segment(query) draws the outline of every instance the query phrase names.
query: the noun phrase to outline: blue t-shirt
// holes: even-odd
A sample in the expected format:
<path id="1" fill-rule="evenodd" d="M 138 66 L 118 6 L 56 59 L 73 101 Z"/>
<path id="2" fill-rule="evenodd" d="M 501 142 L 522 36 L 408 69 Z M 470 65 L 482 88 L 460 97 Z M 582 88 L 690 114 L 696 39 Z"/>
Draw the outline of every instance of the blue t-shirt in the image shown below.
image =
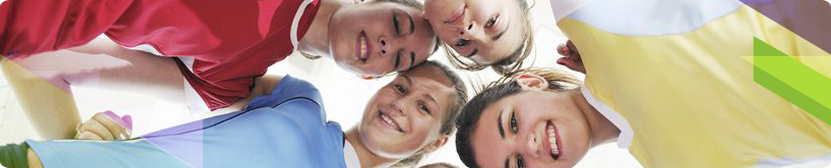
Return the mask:
<path id="1" fill-rule="evenodd" d="M 327 122 L 325 113 L 319 92 L 314 86 L 305 81 L 286 76 L 274 89 L 271 94 L 258 97 L 251 101 L 243 111 L 230 113 L 173 127 L 145 135 L 141 139 L 125 141 L 89 141 L 81 140 L 27 141 L 40 158 L 45 167 L 219 167 L 345 167 L 343 156 L 343 133 L 341 127 L 336 122 Z"/>

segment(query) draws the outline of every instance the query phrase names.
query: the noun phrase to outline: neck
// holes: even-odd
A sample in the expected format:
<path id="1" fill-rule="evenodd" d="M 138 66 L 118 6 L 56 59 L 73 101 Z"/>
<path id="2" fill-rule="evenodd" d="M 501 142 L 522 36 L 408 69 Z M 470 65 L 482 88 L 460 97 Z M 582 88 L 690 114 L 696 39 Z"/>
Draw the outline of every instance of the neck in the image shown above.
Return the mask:
<path id="1" fill-rule="evenodd" d="M 596 109 L 588 103 L 580 89 L 573 89 L 568 91 L 567 91 L 575 105 L 581 110 L 588 122 L 589 128 L 591 132 L 591 145 L 592 147 L 612 142 L 612 141 L 616 140 L 620 133 L 620 130 L 615 126 L 604 116 Z"/>
<path id="2" fill-rule="evenodd" d="M 361 142 L 359 139 L 359 132 L 357 131 L 357 127 L 353 127 L 353 128 L 349 130 L 345 133 L 346 139 L 354 148 L 357 154 L 361 164 L 361 167 L 377 167 L 388 166 L 398 160 L 395 159 L 385 158 L 377 155 L 368 150 Z"/>
<path id="3" fill-rule="evenodd" d="M 321 5 L 312 21 L 311 25 L 301 40 L 299 41 L 298 50 L 306 52 L 313 55 L 319 55 L 331 58 L 329 48 L 329 35 L 328 35 L 330 20 L 335 12 L 345 6 L 351 3 L 347 0 L 321 0 L 320 5 Z"/>

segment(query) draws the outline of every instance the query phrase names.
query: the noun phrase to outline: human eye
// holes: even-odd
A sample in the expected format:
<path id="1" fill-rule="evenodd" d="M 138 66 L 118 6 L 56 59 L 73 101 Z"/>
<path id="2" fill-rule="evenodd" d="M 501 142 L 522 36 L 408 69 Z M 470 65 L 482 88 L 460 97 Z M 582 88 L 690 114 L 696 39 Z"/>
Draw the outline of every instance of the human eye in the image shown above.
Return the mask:
<path id="1" fill-rule="evenodd" d="M 511 112 L 510 123 L 510 128 L 513 133 L 517 133 L 518 129 L 518 125 L 516 119 L 515 112 L 513 112 L 512 114 Z"/>
<path id="2" fill-rule="evenodd" d="M 498 14 L 497 16 L 495 16 L 491 18 L 486 22 L 485 27 L 485 28 L 489 28 L 493 27 L 498 20 L 499 18 Z"/>
<path id="3" fill-rule="evenodd" d="M 517 154 L 516 157 L 517 157 L 516 160 L 517 168 L 524 168 L 524 163 L 525 165 L 523 157 L 521 155 Z"/>
<path id="4" fill-rule="evenodd" d="M 425 112 L 429 114 L 431 114 L 431 112 L 428 106 L 423 104 L 419 104 L 419 108 Z"/>
<path id="5" fill-rule="evenodd" d="M 394 13 L 392 19 L 393 20 L 393 24 L 396 36 L 400 34 L 400 30 L 399 21 L 397 17 L 396 17 Z"/>
<path id="6" fill-rule="evenodd" d="M 406 94 L 406 90 L 407 91 L 403 86 L 399 85 L 395 85 L 393 86 L 396 90 L 397 91 L 401 94 Z"/>

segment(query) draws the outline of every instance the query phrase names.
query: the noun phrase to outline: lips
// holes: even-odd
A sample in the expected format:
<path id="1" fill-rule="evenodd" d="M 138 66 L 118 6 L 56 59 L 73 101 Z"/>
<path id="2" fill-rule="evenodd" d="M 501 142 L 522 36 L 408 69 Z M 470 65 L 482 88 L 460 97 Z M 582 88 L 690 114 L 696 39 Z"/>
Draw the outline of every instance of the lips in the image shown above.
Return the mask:
<path id="1" fill-rule="evenodd" d="M 368 40 L 369 39 L 365 32 L 361 31 L 356 41 L 356 55 L 357 59 L 363 62 L 367 61 L 369 57 L 369 53 L 371 46 L 369 45 L 371 45 Z"/>
<path id="2" fill-rule="evenodd" d="M 558 130 L 557 130 L 555 125 L 552 122 L 548 121 L 545 130 L 545 135 L 546 141 L 544 141 L 544 145 L 553 159 L 557 160 L 562 154 L 562 146 Z"/>
<path id="3" fill-rule="evenodd" d="M 397 121 L 392 118 L 382 111 L 379 111 L 379 119 L 382 124 L 389 127 L 390 128 L 399 132 L 404 133 L 403 129 L 400 126 Z"/>
<path id="4" fill-rule="evenodd" d="M 444 21 L 444 23 L 451 24 L 456 24 L 460 22 L 462 17 L 463 17 L 467 10 L 466 6 L 462 6 L 462 7 L 451 15 L 451 17 Z"/>

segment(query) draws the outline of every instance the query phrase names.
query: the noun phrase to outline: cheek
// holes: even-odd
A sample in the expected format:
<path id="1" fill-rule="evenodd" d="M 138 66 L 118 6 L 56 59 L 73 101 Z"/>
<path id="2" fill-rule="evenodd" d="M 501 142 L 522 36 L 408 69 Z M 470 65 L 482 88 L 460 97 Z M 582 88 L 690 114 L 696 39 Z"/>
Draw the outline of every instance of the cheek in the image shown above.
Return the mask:
<path id="1" fill-rule="evenodd" d="M 421 116 L 411 121 L 413 130 L 409 136 L 408 134 L 408 139 L 413 142 L 419 142 L 416 144 L 420 144 L 430 140 L 430 138 L 434 137 L 439 135 L 440 123 L 439 121 L 429 117 L 430 116 Z"/>
<path id="2" fill-rule="evenodd" d="M 511 7 L 509 6 L 501 6 L 503 5 L 507 5 L 507 3 L 505 2 L 512 1 L 517 1 L 515 0 L 465 0 L 468 5 L 469 10 L 472 12 L 473 16 L 477 18 L 484 17 L 486 17 L 481 15 L 483 15 L 491 13 L 501 7 Z"/>
<path id="3" fill-rule="evenodd" d="M 365 107 L 365 110 L 363 114 L 362 119 L 360 125 L 366 125 L 373 121 L 372 120 L 373 116 L 379 115 L 378 114 L 378 106 L 384 99 L 384 95 L 382 95 L 386 93 L 383 90 L 387 88 L 381 88 L 381 90 L 378 90 L 374 96 L 368 101 Z"/>
<path id="4" fill-rule="evenodd" d="M 353 52 L 356 38 L 359 31 L 355 27 L 345 23 L 345 20 L 341 20 L 340 18 L 333 18 L 332 22 L 329 26 L 328 35 L 330 38 L 328 42 L 330 46 L 330 53 L 334 60 L 340 64 L 348 62 L 350 56 L 354 56 Z"/>
<path id="5" fill-rule="evenodd" d="M 448 28 L 445 28 L 436 26 L 438 36 L 443 43 L 450 44 L 452 47 L 453 42 L 457 40 L 458 38 L 458 33 L 453 31 Z"/>
<path id="6" fill-rule="evenodd" d="M 588 151 L 590 147 L 590 133 L 587 123 L 578 121 L 584 121 L 583 118 L 576 117 L 572 117 L 563 121 L 555 121 L 562 125 L 558 127 L 558 131 L 560 132 L 565 151 L 567 150 L 564 160 L 573 161 L 575 162 L 584 156 Z"/>

